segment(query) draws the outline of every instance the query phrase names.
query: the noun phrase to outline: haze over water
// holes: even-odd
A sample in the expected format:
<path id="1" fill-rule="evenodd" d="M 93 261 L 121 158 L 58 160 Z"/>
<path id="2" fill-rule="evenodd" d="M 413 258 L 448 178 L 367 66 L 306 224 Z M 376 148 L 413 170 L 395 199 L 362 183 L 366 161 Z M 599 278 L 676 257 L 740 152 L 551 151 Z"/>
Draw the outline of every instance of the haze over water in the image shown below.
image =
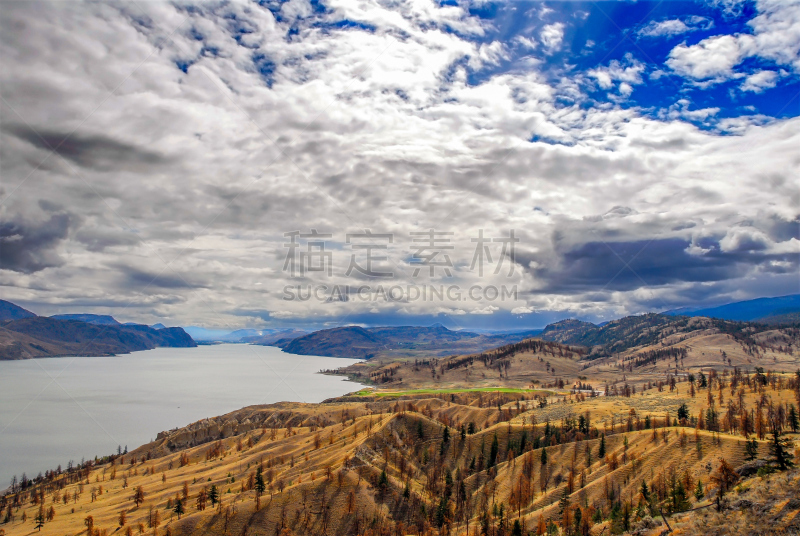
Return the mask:
<path id="1" fill-rule="evenodd" d="M 39 472 L 87 459 L 116 452 L 118 445 L 133 449 L 155 438 L 158 432 L 186 425 L 203 418 L 217 416 L 246 406 L 284 401 L 317 402 L 356 390 L 359 386 L 340 377 L 318 374 L 319 370 L 346 366 L 358 360 L 285 354 L 279 348 L 236 344 L 191 348 L 163 348 L 111 357 L 73 357 L 0 362 L 0 489 L 7 487 L 13 475 L 35 477 Z"/>

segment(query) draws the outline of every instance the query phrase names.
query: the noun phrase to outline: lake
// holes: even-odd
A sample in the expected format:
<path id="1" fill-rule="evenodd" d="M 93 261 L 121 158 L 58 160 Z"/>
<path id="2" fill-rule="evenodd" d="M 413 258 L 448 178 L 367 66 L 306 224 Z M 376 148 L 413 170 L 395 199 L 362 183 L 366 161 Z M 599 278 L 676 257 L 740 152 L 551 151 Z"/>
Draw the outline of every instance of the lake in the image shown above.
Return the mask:
<path id="1" fill-rule="evenodd" d="M 134 448 L 155 439 L 158 432 L 187 425 L 202 418 L 220 415 L 246 406 L 284 401 L 317 402 L 357 390 L 360 386 L 341 377 L 318 374 L 320 370 L 350 365 L 358 360 L 287 354 L 278 348 L 239 344 L 226 344 L 189 348 L 163 348 L 110 357 L 69 357 L 0 362 L 0 490 L 8 486 L 13 475 L 21 476 L 24 471 L 30 477 L 61 465 L 64 469 L 70 459 L 76 462 L 116 452 L 118 446 Z"/>

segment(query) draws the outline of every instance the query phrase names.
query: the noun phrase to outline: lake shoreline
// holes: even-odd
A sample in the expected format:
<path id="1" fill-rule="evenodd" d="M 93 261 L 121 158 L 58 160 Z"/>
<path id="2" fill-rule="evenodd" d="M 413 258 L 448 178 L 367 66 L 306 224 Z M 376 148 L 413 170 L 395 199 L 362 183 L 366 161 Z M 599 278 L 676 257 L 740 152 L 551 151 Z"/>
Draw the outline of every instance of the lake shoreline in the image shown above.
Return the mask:
<path id="1" fill-rule="evenodd" d="M 64 356 L 0 362 L 0 452 L 0 482 L 7 485 L 13 475 L 35 477 L 39 472 L 87 459 L 116 453 L 118 448 L 136 448 L 154 440 L 158 433 L 180 428 L 203 419 L 226 414 L 251 406 L 287 402 L 318 403 L 353 391 L 353 384 L 338 377 L 320 374 L 320 370 L 341 367 L 342 358 L 286 354 L 276 347 L 239 344 L 221 344 L 184 348 L 160 348 L 113 356 Z"/>

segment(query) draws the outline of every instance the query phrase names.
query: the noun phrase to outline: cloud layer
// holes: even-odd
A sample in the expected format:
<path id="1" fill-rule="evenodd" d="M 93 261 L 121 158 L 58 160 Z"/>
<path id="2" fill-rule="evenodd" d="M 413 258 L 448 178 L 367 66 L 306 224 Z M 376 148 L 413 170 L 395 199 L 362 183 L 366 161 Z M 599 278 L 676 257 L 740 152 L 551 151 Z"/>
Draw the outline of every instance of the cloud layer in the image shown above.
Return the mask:
<path id="1" fill-rule="evenodd" d="M 705 35 L 716 27 L 704 16 L 688 14 L 638 26 L 641 39 L 698 38 L 669 45 L 661 65 L 632 48 L 582 69 L 575 63 L 595 48 L 574 29 L 586 16 L 537 10 L 514 16 L 521 26 L 503 35 L 500 22 L 468 7 L 415 0 L 387 7 L 374 2 L 292 0 L 279 4 L 245 2 L 93 4 L 70 2 L 9 4 L 0 22 L 2 73 L 0 276 L 4 297 L 40 312 L 109 312 L 127 320 L 230 327 L 428 318 L 447 311 L 452 319 L 497 317 L 529 324 L 535 311 L 563 311 L 593 319 L 710 301 L 798 292 L 799 218 L 798 163 L 800 119 L 695 105 L 684 88 L 736 79 L 738 94 L 756 96 L 797 79 L 797 4 L 760 1 L 748 34 Z M 376 271 L 394 271 L 396 284 L 517 285 L 517 301 L 283 300 L 286 285 L 356 285 L 372 279 L 344 276 L 353 255 L 362 264 L 369 253 L 348 243 L 347 233 L 391 233 L 394 239 L 373 250 Z M 333 262 L 332 273 L 310 271 L 295 278 L 285 271 L 289 232 L 329 233 L 324 246 Z M 449 278 L 413 278 L 418 231 L 450 231 Z M 474 265 L 477 237 L 506 238 L 512 228 L 518 238 L 513 275 L 509 257 L 495 274 L 503 242 L 485 243 L 493 261 L 480 276 Z M 635 92 L 653 81 L 673 85 L 667 104 L 634 103 Z M 772 65 L 751 69 L 746 59 L 760 58 Z"/>

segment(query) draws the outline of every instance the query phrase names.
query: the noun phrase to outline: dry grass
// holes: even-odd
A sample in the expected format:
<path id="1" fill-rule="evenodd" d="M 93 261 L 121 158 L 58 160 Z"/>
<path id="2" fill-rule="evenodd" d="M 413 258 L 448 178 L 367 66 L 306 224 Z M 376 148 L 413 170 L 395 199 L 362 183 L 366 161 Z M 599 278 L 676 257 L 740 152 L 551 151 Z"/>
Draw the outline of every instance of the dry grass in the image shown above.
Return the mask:
<path id="1" fill-rule="evenodd" d="M 482 504 L 513 504 L 512 493 L 528 458 L 533 470 L 532 496 L 512 514 L 530 528 L 535 527 L 539 517 L 558 519 L 558 502 L 568 485 L 569 474 L 585 474 L 582 487 L 577 479 L 569 502 L 608 509 L 607 490 L 635 503 L 642 479 L 649 483 L 672 472 L 706 482 L 723 458 L 735 466 L 744 461 L 743 438 L 676 427 L 661 429 L 620 433 L 620 424 L 632 409 L 642 417 L 648 414 L 662 418 L 686 401 L 695 413 L 707 403 L 705 390 L 692 400 L 681 384 L 676 392 L 650 390 L 630 398 L 604 397 L 581 400 L 568 395 L 542 409 L 523 398 L 525 393 L 444 393 L 436 397 L 420 394 L 401 401 L 376 397 L 364 401 L 256 406 L 170 432 L 128 454 L 123 465 L 100 464 L 91 471 L 78 501 L 53 503 L 52 489 L 46 493 L 46 507 L 54 506 L 56 519 L 45 524 L 41 534 L 85 534 L 84 518 L 91 514 L 97 529 L 124 534 L 117 521 L 122 510 L 135 535 L 141 522 L 149 535 L 155 532 L 146 526 L 150 505 L 160 512 L 162 521 L 157 534 L 277 534 L 282 525 L 296 534 L 356 534 L 413 522 L 424 503 L 428 511 L 437 504 L 442 488 L 427 485 L 437 468 L 466 470 L 473 458 L 486 451 L 496 436 L 500 446 L 496 468 L 475 473 L 464 480 L 473 511 L 471 519 L 453 522 L 454 533 L 476 528 Z M 733 496 L 751 501 L 752 506 L 718 513 L 705 510 L 673 519 L 682 534 L 723 533 L 732 526 L 750 526 L 758 520 L 779 520 L 789 531 L 798 520 L 796 491 L 797 475 L 777 475 L 748 484 Z M 507 459 L 508 439 L 518 441 L 524 429 L 530 442 L 535 428 L 540 437 L 547 418 L 556 426 L 566 417 L 588 413 L 599 432 L 606 432 L 606 452 L 619 460 L 617 469 L 598 457 L 600 438 L 548 446 L 547 484 L 542 490 L 541 448 Z M 272 475 L 273 492 L 266 492 L 257 511 L 253 492 L 241 489 L 260 462 Z M 26 501 L 11 523 L 1 526 L 7 536 L 32 533 L 38 507 Z M 198 511 L 194 502 L 200 489 L 214 484 L 222 492 L 223 508 Z M 165 507 L 181 491 L 187 482 L 190 499 L 181 521 Z M 479 430 L 462 441 L 458 434 L 459 426 L 473 422 Z M 140 485 L 145 491 L 145 502 L 136 509 L 132 499 L 134 489 Z M 451 424 L 451 440 L 441 452 L 443 422 Z M 383 469 L 388 477 L 388 489 L 382 495 L 376 484 Z M 767 391 L 774 400 L 788 400 L 793 394 L 788 391 Z M 65 489 L 72 495 L 81 487 L 75 482 Z M 93 503 L 90 489 L 104 487 Z M 407 481 L 412 495 L 406 500 L 402 495 Z M 188 456 L 190 464 L 180 467 L 181 455 Z M 767 455 L 767 444 L 760 443 L 760 455 Z M 219 455 L 206 459 L 219 444 Z M 761 394 L 747 393 L 748 402 Z M 278 480 L 286 486 L 281 493 L 277 488 Z"/>

